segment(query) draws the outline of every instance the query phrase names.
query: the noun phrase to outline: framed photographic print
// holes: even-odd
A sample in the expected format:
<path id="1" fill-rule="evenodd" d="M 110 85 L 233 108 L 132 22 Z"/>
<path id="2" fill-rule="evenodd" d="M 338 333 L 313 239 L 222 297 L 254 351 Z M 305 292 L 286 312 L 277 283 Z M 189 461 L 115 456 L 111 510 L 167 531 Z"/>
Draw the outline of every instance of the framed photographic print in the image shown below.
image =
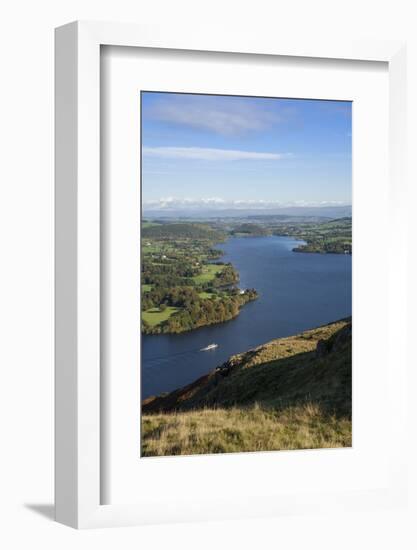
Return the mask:
<path id="1" fill-rule="evenodd" d="M 352 265 L 351 160 L 352 103 L 347 101 L 317 100 L 141 91 L 142 248 L 141 317 L 142 456 L 160 456 L 341 447 L 352 447 L 351 307 Z"/>
<path id="2" fill-rule="evenodd" d="M 183 33 L 107 23 L 73 23 L 56 30 L 56 519 L 75 527 L 260 516 L 339 507 L 345 510 L 399 504 L 404 500 L 406 479 L 399 472 L 404 459 L 404 402 L 406 362 L 399 349 L 404 338 L 405 302 L 395 292 L 405 279 L 405 257 L 395 244 L 401 225 L 405 107 L 404 103 L 404 44 L 387 42 L 281 43 L 274 37 L 251 37 L 223 32 L 215 39 L 206 31 Z"/>

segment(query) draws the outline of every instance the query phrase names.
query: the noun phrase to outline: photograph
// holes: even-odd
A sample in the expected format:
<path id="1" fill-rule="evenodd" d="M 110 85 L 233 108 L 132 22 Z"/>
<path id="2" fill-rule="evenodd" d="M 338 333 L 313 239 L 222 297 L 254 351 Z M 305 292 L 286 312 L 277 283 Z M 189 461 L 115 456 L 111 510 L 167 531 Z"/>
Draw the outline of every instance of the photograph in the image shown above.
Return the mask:
<path id="1" fill-rule="evenodd" d="M 151 90 L 140 92 L 140 180 L 141 262 L 138 271 L 141 299 L 138 312 L 141 322 L 140 385 L 141 404 L 140 419 L 141 457 L 340 448 L 352 447 L 352 102 L 329 99 L 262 97 Z"/>
<path id="2" fill-rule="evenodd" d="M 417 149 L 417 65 L 416 2 L 356 2 L 343 7 L 333 2 L 213 1 L 205 5 L 188 0 L 141 2 L 19 0 L 2 4 L 2 129 L 5 137 L 2 160 L 2 337 L 1 346 L 2 384 L 1 550 L 141 550 L 260 550 L 278 545 L 285 550 L 417 550 L 417 438 L 412 435 L 417 422 L 416 316 L 417 302 L 417 164 L 413 154 Z"/>

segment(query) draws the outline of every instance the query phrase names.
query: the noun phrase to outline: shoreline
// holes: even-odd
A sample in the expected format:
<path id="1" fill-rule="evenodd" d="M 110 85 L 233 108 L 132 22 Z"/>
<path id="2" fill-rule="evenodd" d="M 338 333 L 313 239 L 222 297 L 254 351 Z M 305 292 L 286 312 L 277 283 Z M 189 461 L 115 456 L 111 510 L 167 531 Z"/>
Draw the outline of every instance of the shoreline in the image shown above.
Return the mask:
<path id="1" fill-rule="evenodd" d="M 186 385 L 180 386 L 168 392 L 148 396 L 141 401 L 141 408 L 142 414 L 165 413 L 174 412 L 182 408 L 182 401 L 189 399 L 191 395 L 208 384 L 216 386 L 238 369 L 243 368 L 249 368 L 263 362 L 267 363 L 272 360 L 281 359 L 287 359 L 293 355 L 293 351 L 289 349 L 289 342 L 301 342 L 305 348 L 300 352 L 305 353 L 314 349 L 318 357 L 327 355 L 326 347 L 320 331 L 331 330 L 335 327 L 348 327 L 352 325 L 352 315 L 325 324 L 313 327 L 292 335 L 273 339 L 252 348 L 233 354 L 220 364 L 211 369 L 206 373 L 196 378 Z M 272 357 L 268 355 L 273 352 L 276 356 Z"/>
<path id="2" fill-rule="evenodd" d="M 204 328 L 210 326 L 223 324 L 232 321 L 238 317 L 243 307 L 247 304 L 255 300 L 259 297 L 259 293 L 255 288 L 241 289 L 237 286 L 240 280 L 240 273 L 231 262 L 224 263 L 218 261 L 226 254 L 222 249 L 214 248 L 215 251 L 221 254 L 219 258 L 208 261 L 206 265 L 230 265 L 236 275 L 236 279 L 234 282 L 216 287 L 214 289 L 218 291 L 227 290 L 234 290 L 239 291 L 239 294 L 229 296 L 226 301 L 231 300 L 237 297 L 245 297 L 245 300 L 241 303 L 237 303 L 238 310 L 228 318 L 221 320 L 215 320 L 189 328 L 184 328 L 183 330 L 161 331 L 154 331 L 151 329 L 144 331 L 142 327 L 141 332 L 142 336 L 157 336 L 169 334 L 173 335 L 193 332 L 201 328 Z M 213 243 L 214 247 L 225 243 L 234 236 L 228 234 L 224 240 Z M 141 322 L 143 319 L 143 311 L 141 311 Z M 163 323 L 154 327 L 163 326 Z M 175 317 L 176 312 L 170 317 Z M 196 288 L 190 285 L 190 288 L 194 289 Z M 183 288 L 187 288 L 185 284 Z"/>
<path id="3" fill-rule="evenodd" d="M 274 236 L 274 239 L 258 238 L 233 238 L 218 245 L 223 255 L 222 261 L 232 263 L 239 272 L 242 287 L 255 286 L 259 293 L 259 298 L 246 308 L 242 308 L 230 324 L 225 322 L 201 326 L 190 331 L 181 333 L 176 337 L 171 333 L 158 334 L 161 339 L 147 338 L 143 340 L 145 366 L 149 358 L 152 368 L 161 369 L 166 365 L 166 370 L 160 370 L 157 379 L 152 369 L 147 373 L 142 395 L 145 397 L 171 391 L 188 383 L 226 361 L 230 356 L 261 344 L 272 339 L 288 336 L 350 314 L 350 307 L 345 303 L 344 296 L 350 292 L 345 286 L 345 270 L 350 270 L 350 260 L 339 262 L 343 258 L 319 255 L 293 254 L 291 249 L 296 245 L 294 237 Z M 331 279 L 328 296 L 333 296 L 337 288 L 334 306 L 329 306 L 329 311 L 320 313 L 320 304 L 316 298 L 311 305 L 317 313 L 310 312 L 311 308 L 302 306 L 294 308 L 300 301 L 299 293 L 310 292 L 310 283 L 317 285 L 321 293 L 327 284 L 325 276 L 329 268 L 337 275 Z M 194 353 L 212 342 L 219 344 L 219 349 L 213 353 Z M 323 273 L 325 278 L 303 275 L 305 267 L 309 272 Z M 162 364 L 152 362 L 154 357 L 163 356 Z M 181 363 L 176 357 L 181 354 Z"/>

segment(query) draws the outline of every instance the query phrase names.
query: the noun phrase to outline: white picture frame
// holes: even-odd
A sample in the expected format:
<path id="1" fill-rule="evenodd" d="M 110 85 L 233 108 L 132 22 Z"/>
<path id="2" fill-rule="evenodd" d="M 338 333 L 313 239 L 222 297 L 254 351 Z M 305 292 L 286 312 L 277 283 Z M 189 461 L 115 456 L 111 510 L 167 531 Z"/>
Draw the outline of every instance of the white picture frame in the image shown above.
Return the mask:
<path id="1" fill-rule="evenodd" d="M 131 504 L 101 504 L 101 414 L 100 353 L 100 291 L 100 49 L 102 45 L 296 57 L 341 60 L 379 61 L 388 63 L 389 79 L 389 133 L 391 220 L 393 234 L 400 229 L 405 183 L 405 45 L 400 42 L 375 41 L 339 42 L 297 40 L 290 44 L 274 36 L 218 31 L 214 37 L 210 29 L 189 29 L 184 33 L 175 29 L 108 23 L 75 22 L 56 29 L 56 423 L 56 520 L 76 528 L 115 526 L 166 521 L 213 519 L 222 497 L 216 502 L 196 507 L 192 502 L 179 506 L 174 495 L 168 495 L 164 506 L 150 502 L 148 507 Z M 390 475 L 384 490 L 371 489 L 354 493 L 287 494 L 285 502 L 261 499 L 247 506 L 235 506 L 227 517 L 255 516 L 305 511 L 314 506 L 315 510 L 338 506 L 342 509 L 373 506 L 377 503 L 387 506 L 397 505 L 405 499 L 406 479 L 400 472 L 405 459 L 403 442 L 400 429 L 395 452 L 390 455 Z M 396 404 L 400 405 L 399 416 L 405 418 L 402 397 L 405 393 L 406 353 L 400 349 L 395 379 Z M 395 267 L 391 275 L 400 285 L 405 282 L 405 254 L 400 250 L 393 260 Z M 401 297 L 390 304 L 390 315 L 405 323 L 405 299 Z M 233 498 L 227 505 L 233 506 Z"/>

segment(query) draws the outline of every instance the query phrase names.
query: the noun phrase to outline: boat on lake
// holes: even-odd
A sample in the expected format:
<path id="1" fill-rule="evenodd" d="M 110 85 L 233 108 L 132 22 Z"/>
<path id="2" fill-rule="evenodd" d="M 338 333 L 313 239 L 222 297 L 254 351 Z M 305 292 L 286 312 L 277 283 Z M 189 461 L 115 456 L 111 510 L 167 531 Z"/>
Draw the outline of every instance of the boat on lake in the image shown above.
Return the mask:
<path id="1" fill-rule="evenodd" d="M 214 343 L 212 343 L 205 347 L 200 350 L 201 351 L 208 351 L 214 349 L 218 347 L 218 344 Z"/>

